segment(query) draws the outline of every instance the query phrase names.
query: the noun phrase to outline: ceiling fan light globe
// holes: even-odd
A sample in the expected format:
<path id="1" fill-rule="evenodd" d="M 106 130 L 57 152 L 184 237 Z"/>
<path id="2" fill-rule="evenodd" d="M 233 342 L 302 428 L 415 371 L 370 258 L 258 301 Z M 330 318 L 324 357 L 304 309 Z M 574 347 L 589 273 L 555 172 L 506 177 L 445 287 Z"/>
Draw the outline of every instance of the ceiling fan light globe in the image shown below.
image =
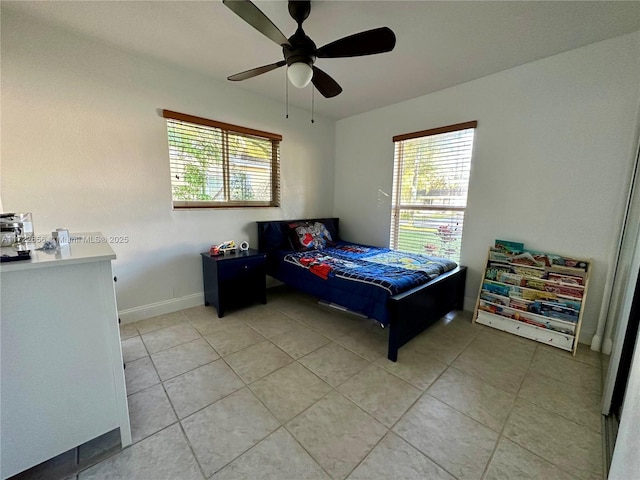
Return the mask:
<path id="1" fill-rule="evenodd" d="M 290 65 L 287 70 L 287 76 L 292 85 L 298 88 L 303 88 L 307 86 L 310 82 L 313 76 L 313 71 L 311 67 L 307 63 L 301 62 L 297 62 Z"/>

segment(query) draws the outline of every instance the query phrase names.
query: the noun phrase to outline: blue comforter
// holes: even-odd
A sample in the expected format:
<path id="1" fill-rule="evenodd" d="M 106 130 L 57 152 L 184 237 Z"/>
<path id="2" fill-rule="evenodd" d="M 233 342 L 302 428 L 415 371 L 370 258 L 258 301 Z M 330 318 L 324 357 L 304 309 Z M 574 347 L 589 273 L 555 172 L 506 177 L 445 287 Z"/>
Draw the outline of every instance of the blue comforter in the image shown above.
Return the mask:
<path id="1" fill-rule="evenodd" d="M 394 295 L 423 284 L 456 267 L 456 263 L 445 259 L 418 254 L 356 244 L 342 242 L 334 247 L 303 252 L 290 252 L 284 256 L 284 262 L 306 269 L 325 280 L 335 277 L 371 285 L 383 289 L 390 295 Z"/>

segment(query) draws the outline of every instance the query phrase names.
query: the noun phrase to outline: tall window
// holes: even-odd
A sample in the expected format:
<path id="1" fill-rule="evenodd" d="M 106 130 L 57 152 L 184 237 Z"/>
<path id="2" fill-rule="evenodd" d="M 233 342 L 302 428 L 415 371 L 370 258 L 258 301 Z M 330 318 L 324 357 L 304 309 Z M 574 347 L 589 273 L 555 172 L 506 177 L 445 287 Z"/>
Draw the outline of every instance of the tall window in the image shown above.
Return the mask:
<path id="1" fill-rule="evenodd" d="M 279 206 L 279 144 L 282 139 L 281 135 L 251 129 L 175 112 L 163 110 L 163 117 L 167 119 L 167 125 L 173 206 L 174 208 L 227 207 Z"/>
<path id="2" fill-rule="evenodd" d="M 394 137 L 395 151 L 390 246 L 395 249 L 429 254 L 446 258 L 459 262 L 465 209 L 467 204 L 467 195 L 474 134 L 478 122 L 474 121 Z"/>

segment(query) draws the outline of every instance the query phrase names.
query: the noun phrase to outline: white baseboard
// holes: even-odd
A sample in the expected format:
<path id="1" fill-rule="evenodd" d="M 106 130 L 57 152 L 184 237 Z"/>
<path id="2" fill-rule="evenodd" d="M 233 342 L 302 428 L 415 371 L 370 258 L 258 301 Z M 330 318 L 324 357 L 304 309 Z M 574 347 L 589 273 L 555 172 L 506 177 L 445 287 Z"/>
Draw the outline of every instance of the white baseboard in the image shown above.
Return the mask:
<path id="1" fill-rule="evenodd" d="M 593 351 L 592 343 L 592 339 L 595 333 L 596 332 L 592 331 L 581 330 L 581 331 L 578 338 L 578 343 L 580 343 L 589 346 Z"/>
<path id="2" fill-rule="evenodd" d="M 132 308 L 118 311 L 119 317 L 122 324 L 130 323 L 164 314 L 171 313 L 200 305 L 204 305 L 204 293 L 201 292 L 155 303 Z"/>
<path id="3" fill-rule="evenodd" d="M 591 350 L 597 351 L 600 352 L 602 347 L 602 337 L 603 336 L 595 334 L 591 340 Z"/>
<path id="4" fill-rule="evenodd" d="M 613 347 L 613 342 L 611 338 L 606 338 L 608 339 L 605 339 L 602 346 L 602 350 L 601 350 L 603 354 L 609 355 L 612 353 Z"/>

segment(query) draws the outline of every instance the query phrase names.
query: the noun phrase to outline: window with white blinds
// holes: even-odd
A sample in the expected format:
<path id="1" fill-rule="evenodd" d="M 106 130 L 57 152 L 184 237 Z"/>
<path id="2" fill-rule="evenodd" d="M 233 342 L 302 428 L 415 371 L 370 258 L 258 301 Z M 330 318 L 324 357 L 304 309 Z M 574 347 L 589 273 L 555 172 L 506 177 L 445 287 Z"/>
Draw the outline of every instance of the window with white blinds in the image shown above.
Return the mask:
<path id="1" fill-rule="evenodd" d="M 464 217 L 466 207 L 474 134 L 478 122 L 474 121 L 394 137 L 395 150 L 390 245 L 394 249 L 427 254 L 447 258 L 459 263 L 460 259 Z"/>
<path id="2" fill-rule="evenodd" d="M 213 208 L 279 206 L 279 144 L 282 139 L 281 135 L 251 129 L 175 112 L 163 110 L 163 116 L 167 121 L 167 126 L 173 208 Z"/>

